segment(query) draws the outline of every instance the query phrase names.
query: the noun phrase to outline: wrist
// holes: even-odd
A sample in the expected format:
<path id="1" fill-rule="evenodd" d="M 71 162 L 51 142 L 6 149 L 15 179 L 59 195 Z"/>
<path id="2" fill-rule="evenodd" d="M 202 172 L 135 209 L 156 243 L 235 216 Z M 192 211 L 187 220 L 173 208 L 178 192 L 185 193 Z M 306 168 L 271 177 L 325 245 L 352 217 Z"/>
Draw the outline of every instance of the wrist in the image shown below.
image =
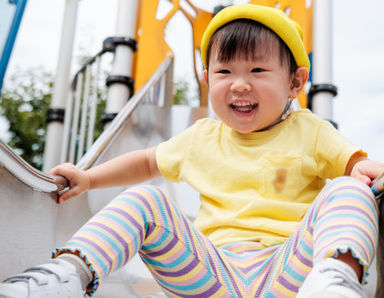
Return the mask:
<path id="1" fill-rule="evenodd" d="M 88 169 L 87 171 L 86 169 L 85 173 L 88 181 L 88 190 L 90 190 L 94 188 L 92 183 L 92 179 L 90 174 Z"/>
<path id="2" fill-rule="evenodd" d="M 352 171 L 357 163 L 361 161 L 365 160 L 368 158 L 360 151 L 356 152 L 350 157 L 350 158 L 346 167 L 345 171 L 345 175 L 347 176 L 351 176 L 352 172 Z"/>

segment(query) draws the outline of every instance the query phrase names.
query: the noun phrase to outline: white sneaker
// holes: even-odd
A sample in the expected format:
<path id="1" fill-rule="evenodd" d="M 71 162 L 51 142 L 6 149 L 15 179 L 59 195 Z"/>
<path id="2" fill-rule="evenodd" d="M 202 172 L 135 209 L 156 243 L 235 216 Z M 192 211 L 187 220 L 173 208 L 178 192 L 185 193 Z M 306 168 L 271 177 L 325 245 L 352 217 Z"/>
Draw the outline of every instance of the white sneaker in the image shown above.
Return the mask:
<path id="1" fill-rule="evenodd" d="M 50 298 L 77 298 L 84 297 L 84 294 L 81 288 L 80 278 L 76 271 L 74 266 L 68 262 L 60 259 L 52 259 L 49 263 L 30 268 L 23 273 L 8 278 L 1 283 L 0 284 L 0 298 L 41 298 L 45 297 Z"/>
<path id="2" fill-rule="evenodd" d="M 333 298 L 366 298 L 366 295 L 363 291 L 362 287 L 354 270 L 348 265 L 341 261 L 332 258 L 328 258 L 314 266 L 309 275 L 308 275 L 298 293 L 297 298 L 318 298 L 322 297 Z"/>

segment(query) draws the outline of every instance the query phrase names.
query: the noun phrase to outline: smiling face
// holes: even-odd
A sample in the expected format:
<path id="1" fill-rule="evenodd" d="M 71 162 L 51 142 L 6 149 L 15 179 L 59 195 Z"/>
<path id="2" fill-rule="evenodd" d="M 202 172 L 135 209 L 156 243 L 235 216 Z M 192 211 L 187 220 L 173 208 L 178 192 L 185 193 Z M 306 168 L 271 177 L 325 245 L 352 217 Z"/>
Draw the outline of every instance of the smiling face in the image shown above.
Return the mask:
<path id="1" fill-rule="evenodd" d="M 208 84 L 211 104 L 218 117 L 226 124 L 241 133 L 246 133 L 268 129 L 281 121 L 281 117 L 288 99 L 297 97 L 307 79 L 298 77 L 303 70 L 301 68 L 297 69 L 295 63 L 289 53 L 283 53 L 279 38 L 267 28 L 261 27 L 253 21 L 242 20 L 238 22 L 229 23 L 225 27 L 229 26 L 224 33 L 219 29 L 219 34 L 212 37 L 212 42 L 208 49 L 208 69 L 204 73 L 204 77 Z M 257 31 L 255 26 L 259 26 Z"/>
<path id="2" fill-rule="evenodd" d="M 277 55 L 272 55 L 252 60 L 238 58 L 227 62 L 219 62 L 216 55 L 212 55 L 208 72 L 208 80 L 210 89 L 209 93 L 212 107 L 219 118 L 225 123 L 237 131 L 242 133 L 246 133 L 263 130 L 270 127 L 279 122 L 288 98 L 291 96 L 291 78 L 286 68 L 282 66 Z"/>

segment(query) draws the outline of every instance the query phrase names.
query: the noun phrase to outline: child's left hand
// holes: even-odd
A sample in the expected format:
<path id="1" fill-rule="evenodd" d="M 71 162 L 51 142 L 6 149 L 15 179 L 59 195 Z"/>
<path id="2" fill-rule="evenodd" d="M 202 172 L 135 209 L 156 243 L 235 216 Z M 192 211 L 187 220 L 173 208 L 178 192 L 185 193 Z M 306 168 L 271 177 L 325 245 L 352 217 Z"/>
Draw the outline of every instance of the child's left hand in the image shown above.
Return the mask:
<path id="1" fill-rule="evenodd" d="M 369 186 L 372 187 L 375 183 L 382 175 L 384 172 L 384 164 L 379 162 L 367 159 L 366 159 L 356 162 L 351 171 L 350 176 L 351 176 L 358 179 Z"/>

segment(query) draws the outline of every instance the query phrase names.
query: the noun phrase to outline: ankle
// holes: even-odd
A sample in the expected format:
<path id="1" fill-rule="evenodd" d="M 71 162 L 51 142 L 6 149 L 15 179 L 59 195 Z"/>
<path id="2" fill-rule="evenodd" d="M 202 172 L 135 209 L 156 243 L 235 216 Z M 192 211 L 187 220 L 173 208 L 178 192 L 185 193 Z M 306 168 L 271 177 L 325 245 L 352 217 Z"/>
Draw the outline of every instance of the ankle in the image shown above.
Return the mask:
<path id="1" fill-rule="evenodd" d="M 87 286 L 91 283 L 93 279 L 93 275 L 88 266 L 83 260 L 82 258 L 74 254 L 70 253 L 64 253 L 60 255 L 56 258 L 64 260 L 72 264 L 75 268 L 80 277 L 81 286 L 84 291 L 86 290 Z"/>
<path id="2" fill-rule="evenodd" d="M 354 271 L 355 272 L 357 277 L 360 282 L 362 281 L 363 272 L 363 268 L 360 264 L 358 259 L 354 257 L 353 256 L 350 250 L 349 250 L 345 253 L 341 253 L 336 257 L 334 258 L 345 263 L 351 267 Z"/>

